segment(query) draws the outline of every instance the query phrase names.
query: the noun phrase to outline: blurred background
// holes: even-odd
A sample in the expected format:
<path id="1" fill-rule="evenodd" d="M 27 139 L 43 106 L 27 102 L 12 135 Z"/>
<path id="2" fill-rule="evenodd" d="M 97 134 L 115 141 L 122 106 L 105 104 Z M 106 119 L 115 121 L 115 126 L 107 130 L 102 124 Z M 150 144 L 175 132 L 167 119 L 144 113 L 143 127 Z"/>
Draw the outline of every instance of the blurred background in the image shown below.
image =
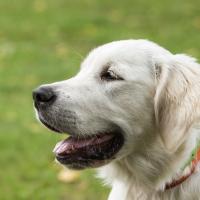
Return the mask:
<path id="1" fill-rule="evenodd" d="M 36 121 L 32 104 L 32 90 L 40 84 L 69 78 L 79 70 L 80 63 L 91 49 L 101 44 L 115 40 L 134 38 L 147 38 L 156 42 L 175 53 L 182 52 L 189 54 L 200 59 L 200 0 L 170 0 L 166 1 L 154 0 L 38 0 L 0 0 L 0 199 L 5 200 L 41 199 L 56 200 L 106 200 L 109 189 L 103 186 L 102 182 L 95 178 L 93 169 L 84 171 L 70 181 L 66 177 L 60 166 L 54 162 L 54 157 L 52 150 L 57 141 L 61 140 L 62 136 L 50 132 Z"/>

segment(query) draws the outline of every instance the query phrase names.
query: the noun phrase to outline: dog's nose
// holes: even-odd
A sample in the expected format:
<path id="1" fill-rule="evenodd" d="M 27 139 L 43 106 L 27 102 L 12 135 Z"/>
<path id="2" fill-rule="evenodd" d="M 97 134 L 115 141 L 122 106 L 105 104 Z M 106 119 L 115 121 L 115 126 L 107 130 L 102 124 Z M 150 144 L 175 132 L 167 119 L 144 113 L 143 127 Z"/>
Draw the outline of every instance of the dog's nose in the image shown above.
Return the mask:
<path id="1" fill-rule="evenodd" d="M 33 91 L 33 99 L 36 105 L 38 105 L 42 103 L 44 104 L 47 103 L 53 103 L 55 101 L 56 97 L 55 93 L 54 93 L 52 88 L 48 86 L 42 86 L 38 88 Z"/>

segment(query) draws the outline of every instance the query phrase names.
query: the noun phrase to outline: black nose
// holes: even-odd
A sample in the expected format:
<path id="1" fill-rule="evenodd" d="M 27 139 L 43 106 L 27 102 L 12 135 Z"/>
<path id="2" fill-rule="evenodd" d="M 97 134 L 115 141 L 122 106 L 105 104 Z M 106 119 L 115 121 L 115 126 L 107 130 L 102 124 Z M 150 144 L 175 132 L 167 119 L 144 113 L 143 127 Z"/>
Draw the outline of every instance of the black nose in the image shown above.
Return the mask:
<path id="1" fill-rule="evenodd" d="M 52 88 L 48 86 L 42 86 L 38 88 L 33 91 L 33 99 L 35 103 L 37 106 L 42 103 L 44 104 L 45 103 L 53 103 L 56 97 L 55 93 L 54 93 Z"/>

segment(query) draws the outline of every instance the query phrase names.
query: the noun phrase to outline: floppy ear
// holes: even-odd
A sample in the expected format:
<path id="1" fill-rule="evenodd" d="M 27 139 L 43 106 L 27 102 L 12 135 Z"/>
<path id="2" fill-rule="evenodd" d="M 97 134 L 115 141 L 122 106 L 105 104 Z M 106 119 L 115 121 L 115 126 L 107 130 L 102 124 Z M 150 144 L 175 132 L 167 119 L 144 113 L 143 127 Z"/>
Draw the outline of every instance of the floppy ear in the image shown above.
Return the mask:
<path id="1" fill-rule="evenodd" d="M 166 64 L 162 63 L 155 63 L 155 74 L 157 87 L 154 101 L 156 122 L 158 130 L 164 143 L 168 150 L 175 152 L 179 146 L 183 143 L 187 136 L 191 127 L 195 120 L 199 111 L 200 91 L 200 66 L 196 63 L 194 59 L 184 55 L 174 55 L 171 62 Z"/>

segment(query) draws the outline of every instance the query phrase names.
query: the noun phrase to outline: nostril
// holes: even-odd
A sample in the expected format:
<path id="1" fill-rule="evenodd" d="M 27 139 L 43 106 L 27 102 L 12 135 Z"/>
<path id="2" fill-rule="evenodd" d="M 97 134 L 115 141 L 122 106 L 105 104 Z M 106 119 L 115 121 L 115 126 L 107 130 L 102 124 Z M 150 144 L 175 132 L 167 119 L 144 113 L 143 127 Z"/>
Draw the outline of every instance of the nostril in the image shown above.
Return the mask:
<path id="1" fill-rule="evenodd" d="M 47 87 L 45 86 L 46 87 L 42 86 L 44 87 L 41 87 L 33 91 L 33 98 L 36 104 L 37 103 L 42 103 L 53 102 L 55 100 L 56 96 L 52 89 L 53 88 Z"/>

